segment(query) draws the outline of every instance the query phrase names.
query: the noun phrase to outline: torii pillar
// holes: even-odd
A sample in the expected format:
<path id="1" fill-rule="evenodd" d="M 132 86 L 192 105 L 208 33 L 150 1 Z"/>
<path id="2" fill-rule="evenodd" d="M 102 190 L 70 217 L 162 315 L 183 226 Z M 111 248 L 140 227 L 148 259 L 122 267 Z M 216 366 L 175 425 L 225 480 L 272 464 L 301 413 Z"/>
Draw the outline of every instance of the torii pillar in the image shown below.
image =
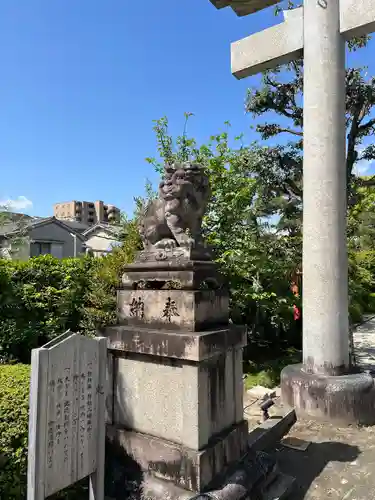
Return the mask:
<path id="1" fill-rule="evenodd" d="M 231 47 L 232 74 L 239 79 L 270 69 L 304 56 L 304 97 L 303 118 L 304 128 L 303 179 L 303 364 L 285 367 L 281 376 L 282 395 L 285 403 L 296 408 L 298 414 L 343 424 L 362 423 L 375 424 L 375 391 L 373 378 L 369 374 L 353 373 L 349 361 L 348 286 L 348 265 L 346 227 L 346 137 L 345 114 L 345 41 L 375 31 L 375 0 L 304 0 L 304 6 L 284 12 L 285 20 L 280 24 L 233 43 Z M 277 4 L 279 0 L 210 0 L 219 8 L 230 5 L 238 15 L 246 15 L 271 5 Z"/>

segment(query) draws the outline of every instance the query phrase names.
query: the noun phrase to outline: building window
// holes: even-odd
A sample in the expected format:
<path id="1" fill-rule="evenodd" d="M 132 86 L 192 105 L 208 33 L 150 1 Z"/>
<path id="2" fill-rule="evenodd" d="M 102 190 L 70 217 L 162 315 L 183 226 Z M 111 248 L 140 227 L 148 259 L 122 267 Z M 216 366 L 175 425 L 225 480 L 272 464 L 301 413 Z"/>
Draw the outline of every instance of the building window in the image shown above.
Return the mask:
<path id="1" fill-rule="evenodd" d="M 41 255 L 51 254 L 51 245 L 50 243 L 38 242 L 33 242 L 31 245 L 31 256 L 34 257 Z"/>

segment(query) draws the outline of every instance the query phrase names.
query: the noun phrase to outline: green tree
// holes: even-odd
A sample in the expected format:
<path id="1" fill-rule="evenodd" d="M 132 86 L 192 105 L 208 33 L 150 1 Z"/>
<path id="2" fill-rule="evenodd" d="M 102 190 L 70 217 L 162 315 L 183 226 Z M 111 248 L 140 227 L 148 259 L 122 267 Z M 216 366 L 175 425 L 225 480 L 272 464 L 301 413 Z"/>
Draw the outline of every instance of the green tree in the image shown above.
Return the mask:
<path id="1" fill-rule="evenodd" d="M 303 60 L 299 59 L 289 64 L 263 73 L 262 86 L 248 89 L 246 101 L 246 111 L 257 118 L 271 114 L 273 120 L 260 123 L 255 127 L 262 140 L 277 139 L 286 144 L 268 148 L 270 158 L 267 167 L 262 169 L 262 177 L 264 185 L 264 206 L 280 216 L 278 227 L 295 234 L 301 229 L 302 193 L 303 104 Z M 346 108 L 347 150 L 346 167 L 348 186 L 348 206 L 352 207 L 359 202 L 363 194 L 362 187 L 375 185 L 375 175 L 365 179 L 355 175 L 356 165 L 361 161 L 375 159 L 375 146 L 368 141 L 375 136 L 375 119 L 371 116 L 375 103 L 375 77 L 367 77 L 366 68 L 351 68 L 346 71 Z M 364 37 L 350 41 L 349 48 L 353 50 L 366 46 L 368 38 Z M 294 2 L 289 2 L 292 7 Z"/>
<path id="2" fill-rule="evenodd" d="M 260 178 L 265 161 L 269 161 L 268 150 L 255 144 L 245 145 L 243 136 L 232 138 L 229 133 L 231 127 L 227 122 L 225 132 L 212 136 L 207 144 L 198 146 L 195 140 L 187 136 L 187 123 L 192 113 L 186 113 L 183 134 L 173 140 L 168 131 L 168 121 L 165 117 L 156 121 L 154 129 L 156 134 L 159 159 L 150 158 L 146 160 L 153 165 L 158 172 L 162 173 L 164 162 L 192 160 L 197 161 L 205 166 L 209 175 L 212 192 L 212 197 L 203 224 L 203 228 L 206 240 L 212 247 L 217 261 L 228 280 L 231 300 L 231 317 L 233 321 L 248 324 L 251 329 L 251 339 L 260 337 L 264 340 L 277 345 L 277 338 L 282 341 L 282 334 L 290 328 L 292 319 L 292 304 L 294 300 L 290 291 L 290 277 L 295 267 L 295 256 L 287 238 L 272 232 L 272 226 L 267 219 L 269 210 L 262 201 L 263 194 Z"/>
<path id="3" fill-rule="evenodd" d="M 375 251 L 375 185 L 366 185 L 366 182 L 373 180 L 371 176 L 363 176 L 358 179 L 364 183 L 364 185 L 358 187 L 357 203 L 350 208 L 348 220 L 348 231 L 350 248 L 361 251 Z"/>

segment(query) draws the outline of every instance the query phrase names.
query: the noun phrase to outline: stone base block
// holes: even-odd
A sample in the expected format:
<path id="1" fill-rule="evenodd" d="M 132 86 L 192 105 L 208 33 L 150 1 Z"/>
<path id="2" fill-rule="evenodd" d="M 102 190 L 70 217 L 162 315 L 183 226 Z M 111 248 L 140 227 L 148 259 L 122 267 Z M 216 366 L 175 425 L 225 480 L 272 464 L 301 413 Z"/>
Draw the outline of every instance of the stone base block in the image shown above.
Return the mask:
<path id="1" fill-rule="evenodd" d="M 230 349 L 237 348 L 243 348 L 247 342 L 247 335 L 246 330 L 243 326 L 230 324 L 223 328 L 217 328 L 201 332 L 181 332 L 142 328 L 131 326 L 119 325 L 107 327 L 99 333 L 108 338 L 108 349 L 115 351 L 160 357 L 175 358 L 182 360 L 186 360 L 200 362 L 225 353 Z"/>
<path id="2" fill-rule="evenodd" d="M 229 296 L 225 290 L 158 290 L 136 290 L 122 289 L 117 292 L 118 321 L 123 324 L 158 329 L 178 330 L 192 332 L 204 330 L 222 325 L 227 326 L 229 318 Z"/>
<path id="3" fill-rule="evenodd" d="M 326 421 L 345 426 L 353 424 L 370 425 L 375 425 L 375 390 L 374 379 L 369 374 L 361 373 L 336 376 L 323 376 L 305 372 L 302 365 L 289 365 L 281 373 L 281 386 L 283 402 L 290 407 L 294 407 L 298 416 Z"/>
<path id="4" fill-rule="evenodd" d="M 225 281 L 223 277 L 218 271 L 216 263 L 209 261 L 201 261 L 183 260 L 179 259 L 176 261 L 154 261 L 138 262 L 128 265 L 125 269 L 125 273 L 122 278 L 122 287 L 129 289 L 138 290 L 143 288 L 154 289 L 173 289 L 196 290 L 208 289 L 212 290 L 222 288 Z"/>
<path id="5" fill-rule="evenodd" d="M 246 500 L 250 498 L 256 498 L 267 500 L 283 499 L 290 491 L 293 485 L 294 479 L 280 473 L 274 458 L 262 452 L 258 453 L 248 450 L 243 459 L 235 463 L 229 470 L 223 471 L 218 475 L 212 487 L 205 488 L 204 491 L 197 492 L 189 491 L 171 482 L 156 477 L 151 473 L 141 471 L 137 463 L 126 454 L 121 456 L 118 448 L 108 443 L 106 464 L 107 468 L 106 481 L 106 493 L 111 499 L 126 498 L 133 500 L 144 498 L 151 500 Z"/>
<path id="6" fill-rule="evenodd" d="M 202 450 L 196 451 L 175 443 L 144 434 L 138 433 L 113 426 L 107 426 L 107 436 L 111 443 L 121 447 L 126 454 L 139 465 L 140 469 L 151 474 L 155 477 L 172 483 L 185 489 L 195 492 L 202 491 L 211 485 L 216 477 L 244 457 L 247 451 L 247 444 L 248 426 L 247 421 L 243 421 L 210 440 L 209 444 Z"/>
<path id="7" fill-rule="evenodd" d="M 199 450 L 207 446 L 211 438 L 243 420 L 242 348 L 234 348 L 202 362 L 195 362 L 127 352 L 112 351 L 114 354 L 112 376 L 113 383 L 112 400 L 112 412 L 113 424 L 142 433 L 178 443 L 192 449 Z"/>

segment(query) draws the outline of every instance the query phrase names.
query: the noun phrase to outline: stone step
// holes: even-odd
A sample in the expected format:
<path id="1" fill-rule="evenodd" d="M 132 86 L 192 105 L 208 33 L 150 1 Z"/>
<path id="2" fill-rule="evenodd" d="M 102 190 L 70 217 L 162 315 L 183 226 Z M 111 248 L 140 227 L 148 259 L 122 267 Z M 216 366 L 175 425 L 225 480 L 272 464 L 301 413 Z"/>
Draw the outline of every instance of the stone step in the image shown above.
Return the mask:
<path id="1" fill-rule="evenodd" d="M 262 500 L 281 500 L 288 497 L 292 490 L 295 482 L 295 478 L 291 476 L 286 475 L 280 472 L 275 479 L 267 488 L 262 494 Z"/>

